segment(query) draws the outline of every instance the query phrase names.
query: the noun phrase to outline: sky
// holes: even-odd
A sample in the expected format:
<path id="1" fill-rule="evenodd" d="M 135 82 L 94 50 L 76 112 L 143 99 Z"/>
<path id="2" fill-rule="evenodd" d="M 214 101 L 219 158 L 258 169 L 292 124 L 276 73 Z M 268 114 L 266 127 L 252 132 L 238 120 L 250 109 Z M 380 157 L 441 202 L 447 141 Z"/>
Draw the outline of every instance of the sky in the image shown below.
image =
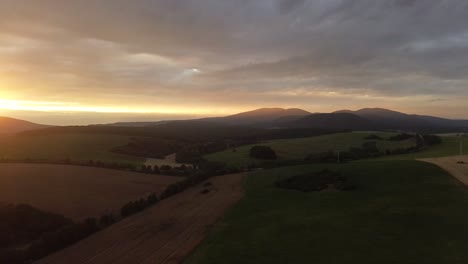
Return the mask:
<path id="1" fill-rule="evenodd" d="M 122 121 L 141 121 L 223 115 L 264 107 L 297 107 L 313 112 L 328 112 L 343 109 L 357 109 L 367 107 L 382 107 L 404 112 L 433 115 L 451 118 L 468 118 L 468 0 L 414 0 L 127 0 L 28 0 L 0 0 L 0 114 L 48 124 L 83 124 Z"/>

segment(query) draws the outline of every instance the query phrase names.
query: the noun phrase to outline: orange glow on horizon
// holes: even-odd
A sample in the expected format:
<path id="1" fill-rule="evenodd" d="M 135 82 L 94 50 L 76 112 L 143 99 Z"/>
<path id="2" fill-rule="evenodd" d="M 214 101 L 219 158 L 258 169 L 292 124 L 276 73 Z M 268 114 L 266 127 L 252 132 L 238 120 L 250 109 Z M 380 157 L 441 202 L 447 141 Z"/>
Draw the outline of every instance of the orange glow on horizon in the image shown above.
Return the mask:
<path id="1" fill-rule="evenodd" d="M 165 114 L 184 114 L 205 115 L 214 113 L 209 109 L 195 108 L 189 107 L 185 108 L 165 107 L 127 107 L 105 106 L 82 105 L 78 103 L 58 102 L 29 101 L 21 100 L 12 100 L 0 99 L 0 109 L 6 110 L 27 111 L 52 112 L 74 112 L 109 113 L 119 113 L 142 114 L 150 114 L 154 113 Z"/>

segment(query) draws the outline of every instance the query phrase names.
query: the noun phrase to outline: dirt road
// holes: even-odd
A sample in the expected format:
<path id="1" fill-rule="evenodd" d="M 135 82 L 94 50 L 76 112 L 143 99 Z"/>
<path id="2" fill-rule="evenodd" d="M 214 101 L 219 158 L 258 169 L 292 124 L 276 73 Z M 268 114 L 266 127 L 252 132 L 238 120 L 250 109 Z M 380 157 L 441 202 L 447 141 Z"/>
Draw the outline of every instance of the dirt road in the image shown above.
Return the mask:
<path id="1" fill-rule="evenodd" d="M 420 160 L 423 161 L 435 164 L 443 169 L 448 172 L 459 181 L 468 187 L 468 156 L 454 156 L 452 157 L 433 158 L 423 159 Z"/>
<path id="2" fill-rule="evenodd" d="M 204 186 L 206 182 L 165 200 L 141 213 L 126 219 L 62 251 L 52 255 L 36 263 L 39 264 L 110 264 L 141 264 L 178 263 L 202 241 L 209 227 L 215 223 L 224 213 L 228 209 L 244 195 L 241 185 L 244 174 L 232 174 L 213 178 L 209 180 L 211 186 Z M 207 189 L 211 190 L 204 194 L 200 192 Z"/>

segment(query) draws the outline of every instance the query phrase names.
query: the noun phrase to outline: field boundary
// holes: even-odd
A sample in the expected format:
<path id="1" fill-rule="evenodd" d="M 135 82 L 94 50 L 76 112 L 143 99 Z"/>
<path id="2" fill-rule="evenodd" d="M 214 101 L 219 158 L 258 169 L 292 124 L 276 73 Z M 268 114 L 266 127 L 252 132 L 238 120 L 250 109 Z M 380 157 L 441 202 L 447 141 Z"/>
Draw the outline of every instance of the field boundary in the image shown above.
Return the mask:
<path id="1" fill-rule="evenodd" d="M 452 156 L 448 157 L 428 158 L 422 159 L 418 159 L 418 161 L 429 163 L 435 165 L 440 168 L 446 172 L 450 175 L 458 182 L 465 187 L 468 188 L 468 156 Z M 465 162 L 465 164 L 460 164 L 457 162 Z"/>

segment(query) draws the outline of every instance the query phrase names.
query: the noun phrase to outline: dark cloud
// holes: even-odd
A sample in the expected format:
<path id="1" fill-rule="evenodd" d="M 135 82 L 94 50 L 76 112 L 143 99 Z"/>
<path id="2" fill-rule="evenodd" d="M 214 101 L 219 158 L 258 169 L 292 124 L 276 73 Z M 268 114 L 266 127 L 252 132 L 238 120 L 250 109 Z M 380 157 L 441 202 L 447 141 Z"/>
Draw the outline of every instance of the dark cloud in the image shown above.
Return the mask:
<path id="1" fill-rule="evenodd" d="M 137 101 L 179 105 L 178 95 L 188 95 L 187 103 L 207 104 L 220 101 L 219 93 L 230 92 L 232 96 L 263 95 L 272 104 L 285 102 L 289 105 L 302 104 L 301 95 L 332 91 L 342 95 L 359 97 L 364 94 L 378 98 L 423 98 L 415 104 L 423 104 L 446 96 L 468 98 L 468 15 L 468 2 L 463 0 L 420 1 L 412 0 L 390 0 L 386 1 L 364 0 L 253 0 L 231 1 L 207 0 L 136 0 L 66 1 L 44 0 L 37 1 L 1 0 L 0 5 L 0 76 L 17 84 L 16 92 L 19 96 L 41 90 L 37 95 L 45 100 L 72 97 L 78 100 L 112 103 L 128 94 L 141 96 Z M 299 93 L 299 97 L 287 96 L 282 100 L 278 95 Z M 347 97 L 351 104 L 360 101 Z"/>

